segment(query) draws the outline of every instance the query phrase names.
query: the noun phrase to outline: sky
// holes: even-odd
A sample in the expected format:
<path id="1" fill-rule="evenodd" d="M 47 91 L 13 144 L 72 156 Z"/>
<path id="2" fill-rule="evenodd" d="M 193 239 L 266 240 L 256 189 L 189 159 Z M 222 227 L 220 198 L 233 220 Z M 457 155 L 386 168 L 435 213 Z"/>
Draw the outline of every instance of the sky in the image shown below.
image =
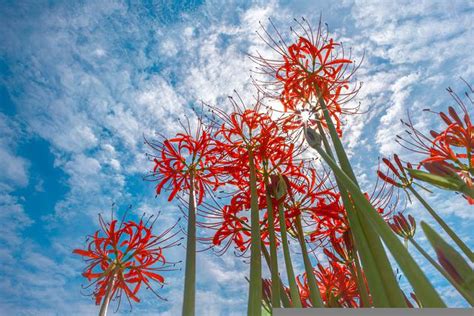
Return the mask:
<path id="1" fill-rule="evenodd" d="M 85 236 L 97 230 L 97 213 L 109 214 L 113 203 L 120 214 L 131 204 L 134 215 L 163 213 L 156 230 L 164 229 L 182 215 L 176 203 L 167 203 L 166 197 L 155 197 L 153 184 L 142 179 L 152 167 L 145 154 L 149 151 L 144 144 L 144 136 L 153 136 L 156 131 L 172 136 L 179 131 L 178 118 L 191 114 L 191 106 L 202 101 L 224 107 L 228 106 L 226 99 L 235 89 L 248 101 L 255 93 L 249 77 L 254 66 L 247 54 L 268 50 L 255 32 L 271 18 L 286 37 L 294 19 L 303 16 L 315 26 L 321 14 L 333 37 L 351 49 L 356 60 L 364 59 L 356 79 L 364 84 L 354 102 L 360 103 L 363 114 L 345 118 L 344 142 L 362 186 L 369 190 L 374 179 L 379 157 L 398 153 L 407 159 L 417 159 L 395 142 L 395 135 L 404 132 L 400 120 L 410 115 L 418 128 L 427 131 L 440 125 L 437 116 L 421 110 L 428 108 L 440 112 L 454 103 L 445 89 L 450 86 L 461 95 L 467 88 L 461 79 L 474 84 L 473 43 L 474 1 L 371 1 L 367 0 L 226 2 L 222 1 L 163 1 L 0 1 L 0 8 L 0 187 L 0 308 L 6 315 L 94 315 L 98 309 L 81 285 L 86 283 L 81 274 L 85 262 L 71 253 L 72 249 L 85 246 Z M 197 315 L 243 315 L 246 309 L 248 265 L 230 252 L 220 257 L 210 251 L 198 253 Z M 183 269 L 165 274 L 167 284 L 159 291 L 168 301 L 157 300 L 148 290 L 141 291 L 142 304 L 120 306 L 118 314 L 147 315 L 178 315 L 181 309 Z M 436 191 L 427 197 L 447 222 L 473 247 L 472 225 L 474 210 L 455 194 Z M 413 249 L 413 253 L 450 307 L 466 306 L 466 302 Z M 406 207 L 419 220 L 424 220 L 436 226 L 419 204 Z M 176 247 L 167 254 L 176 261 L 184 259 L 184 247 Z M 421 231 L 416 239 L 431 251 Z M 294 262 L 298 274 L 304 270 L 301 262 Z"/>

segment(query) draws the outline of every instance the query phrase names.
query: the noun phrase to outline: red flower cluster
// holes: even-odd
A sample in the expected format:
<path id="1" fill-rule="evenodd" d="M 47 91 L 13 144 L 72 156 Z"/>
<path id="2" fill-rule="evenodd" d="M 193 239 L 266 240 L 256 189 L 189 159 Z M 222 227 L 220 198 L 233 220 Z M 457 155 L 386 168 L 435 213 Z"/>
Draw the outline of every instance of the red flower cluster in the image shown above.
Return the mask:
<path id="1" fill-rule="evenodd" d="M 229 237 L 240 251 L 246 251 L 250 243 L 250 191 L 249 187 L 250 175 L 250 159 L 252 159 L 256 172 L 259 210 L 267 209 L 266 198 L 267 189 L 265 182 L 273 173 L 296 173 L 300 170 L 294 166 L 293 159 L 295 152 L 295 146 L 287 142 L 276 122 L 268 115 L 259 111 L 260 107 L 259 102 L 252 108 L 242 110 L 237 104 L 233 103 L 235 111 L 229 115 L 222 115 L 223 122 L 216 135 L 219 150 L 225 158 L 221 160 L 221 167 L 224 173 L 229 176 L 227 183 L 236 189 L 228 204 L 215 212 L 220 220 L 220 224 L 212 240 L 214 245 L 219 245 Z M 265 214 L 260 220 L 261 239 L 268 244 L 268 214 Z M 275 226 L 278 226 L 278 221 L 274 221 Z"/>
<path id="2" fill-rule="evenodd" d="M 328 267 L 323 267 L 320 263 L 314 271 L 323 301 L 327 307 L 348 307 L 352 308 L 360 306 L 360 296 L 355 278 L 347 266 L 330 260 Z M 303 307 L 311 307 L 309 296 L 310 293 L 306 275 L 304 273 L 301 281 L 300 277 L 297 277 L 297 283 L 300 291 L 300 295 Z"/>
<path id="3" fill-rule="evenodd" d="M 215 190 L 219 187 L 220 183 L 218 176 L 220 170 L 217 163 L 219 154 L 214 140 L 207 130 L 198 133 L 196 138 L 188 134 L 178 133 L 175 138 L 165 139 L 162 143 L 156 144 L 148 142 L 150 146 L 159 152 L 154 159 L 155 165 L 153 169 L 152 180 L 158 182 L 155 193 L 160 194 L 164 186 L 168 184 L 172 188 L 168 200 L 171 201 L 177 193 L 181 191 L 189 191 L 191 187 L 191 175 L 194 179 L 194 189 L 198 196 L 198 204 L 201 204 L 205 193 L 207 189 Z"/>
<path id="4" fill-rule="evenodd" d="M 315 224 L 315 229 L 311 232 L 310 237 L 312 241 L 320 241 L 327 238 L 330 240 L 337 242 L 340 238 L 348 229 L 348 225 L 346 216 L 346 212 L 340 200 L 340 193 L 333 193 L 332 195 L 328 195 L 328 198 L 320 200 L 318 202 L 311 210 L 310 215 Z"/>
<path id="5" fill-rule="evenodd" d="M 445 126 L 440 132 L 431 130 L 429 136 L 425 135 L 415 128 L 411 120 L 404 122 L 409 130 L 410 140 L 403 139 L 403 146 L 410 150 L 425 156 L 419 165 L 424 167 L 430 173 L 443 177 L 448 177 L 466 185 L 469 191 L 474 191 L 474 128 L 467 107 L 461 98 L 449 88 L 448 91 L 457 104 L 461 111 L 460 114 L 455 108 L 450 106 L 447 113 L 440 112 L 439 115 Z M 464 194 L 464 197 L 468 200 L 469 204 L 474 204 L 474 198 Z M 468 101 L 474 106 L 474 100 L 469 97 L 469 93 L 466 93 Z M 470 93 L 474 91 L 469 85 Z"/>
<path id="6" fill-rule="evenodd" d="M 139 302 L 138 293 L 143 283 L 152 290 L 152 281 L 164 284 L 164 277 L 158 273 L 161 269 L 165 268 L 167 264 L 162 250 L 174 244 L 171 243 L 165 246 L 161 245 L 163 236 L 170 231 L 158 236 L 153 235 L 151 226 L 147 227 L 143 222 L 128 221 L 118 225 L 117 219 L 107 223 L 99 216 L 100 228 L 91 238 L 86 249 L 75 249 L 73 253 L 83 256 L 88 264 L 83 274 L 89 281 L 96 280 L 91 284 L 95 284 L 95 289 L 93 293 L 97 306 L 101 303 L 106 295 L 110 298 L 119 297 L 123 294 L 134 301 Z"/>
<path id="7" fill-rule="evenodd" d="M 266 210 L 260 218 L 260 226 L 261 238 L 265 245 L 269 243 L 268 220 L 268 212 L 273 212 L 275 230 L 279 232 L 279 217 L 278 206 L 283 205 L 285 212 L 285 219 L 288 229 L 292 230 L 294 226 L 293 219 L 300 214 L 310 208 L 317 199 L 322 199 L 327 192 L 320 189 L 324 182 L 316 176 L 315 170 L 301 162 L 295 161 L 300 149 L 289 142 L 279 125 L 268 115 L 259 111 L 260 103 L 255 104 L 254 108 L 241 110 L 237 104 L 233 103 L 235 111 L 229 115 L 222 115 L 224 122 L 215 136 L 219 138 L 217 145 L 225 158 L 221 160 L 221 168 L 229 177 L 226 183 L 233 186 L 236 190 L 230 198 L 230 203 L 212 212 L 214 218 L 219 218 L 220 222 L 212 241 L 213 245 L 221 245 L 224 240 L 233 241 L 240 251 L 246 251 L 250 243 L 250 191 L 249 187 L 250 175 L 249 161 L 251 156 L 256 170 L 258 201 L 259 210 Z M 281 175 L 285 181 L 286 191 L 282 196 L 278 196 L 277 184 Z M 272 203 L 272 208 L 267 207 L 267 193 Z M 224 249 L 230 247 L 227 242 Z"/>
<path id="8" fill-rule="evenodd" d="M 396 187 L 403 188 L 412 184 L 413 179 L 405 170 L 405 168 L 397 154 L 394 154 L 393 157 L 397 167 L 392 163 L 389 159 L 385 158 L 382 159 L 383 162 L 393 174 L 393 176 L 389 176 L 378 169 L 377 175 L 385 182 Z M 414 167 L 410 163 L 406 163 L 406 168 L 412 169 Z"/>
<path id="9" fill-rule="evenodd" d="M 392 222 L 389 223 L 389 225 L 394 232 L 401 237 L 402 237 L 406 239 L 410 239 L 414 237 L 416 230 L 416 222 L 412 215 L 408 215 L 408 219 L 406 218 L 402 212 L 400 212 L 393 216 Z"/>
<path id="10" fill-rule="evenodd" d="M 289 46 L 287 54 L 283 56 L 284 63 L 277 71 L 275 76 L 283 85 L 283 89 L 280 97 L 285 111 L 298 112 L 307 111 L 320 116 L 316 118 L 324 122 L 320 113 L 315 112 L 319 109 L 313 105 L 321 97 L 325 102 L 332 117 L 335 121 L 339 132 L 341 133 L 341 127 L 339 115 L 343 112 L 338 102 L 342 89 L 348 89 L 348 80 L 341 78 L 341 72 L 347 64 L 353 63 L 351 60 L 340 58 L 333 59 L 334 49 L 339 45 L 331 39 L 326 43 L 315 43 L 304 37 L 299 37 L 296 43 Z M 291 129 L 302 125 L 301 117 L 290 116 L 291 120 L 287 121 L 287 128 Z"/>
<path id="11" fill-rule="evenodd" d="M 301 32 L 294 31 L 296 38 L 292 44 L 287 46 L 276 29 L 277 38 L 273 38 L 268 31 L 264 29 L 267 39 L 266 41 L 279 56 L 277 58 L 267 59 L 259 55 L 251 57 L 258 64 L 257 73 L 274 78 L 272 81 L 257 81 L 259 87 L 266 95 L 279 100 L 283 108 L 282 123 L 284 129 L 288 131 L 300 129 L 300 127 L 307 125 L 314 127 L 319 121 L 325 127 L 327 123 L 323 115 L 320 100 L 324 101 L 331 117 L 334 121 L 338 134 L 342 134 L 341 114 L 356 113 L 358 108 L 345 108 L 341 106 L 353 98 L 358 90 L 357 85 L 350 89 L 350 80 L 357 68 L 351 59 L 344 56 L 343 46 L 325 34 L 320 24 L 315 33 L 304 19 L 299 24 Z M 348 66 L 354 66 L 351 70 Z"/>

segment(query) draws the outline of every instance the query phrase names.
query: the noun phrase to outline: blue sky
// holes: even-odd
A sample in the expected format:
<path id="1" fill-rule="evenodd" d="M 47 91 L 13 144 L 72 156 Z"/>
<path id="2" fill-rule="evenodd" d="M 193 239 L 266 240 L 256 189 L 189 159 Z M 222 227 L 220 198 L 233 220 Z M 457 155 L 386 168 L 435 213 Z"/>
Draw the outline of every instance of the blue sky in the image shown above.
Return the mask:
<path id="1" fill-rule="evenodd" d="M 96 230 L 98 212 L 109 212 L 113 201 L 123 210 L 131 203 L 138 213 L 163 211 L 163 228 L 181 215 L 176 205 L 154 197 L 153 185 L 141 180 L 151 166 L 146 159 L 142 135 L 151 135 L 158 130 L 171 136 L 177 131 L 176 118 L 190 112 L 190 106 L 200 100 L 225 106 L 225 98 L 236 88 L 244 98 L 254 94 L 248 77 L 253 66 L 245 53 L 267 50 L 255 34 L 260 20 L 265 24 L 270 16 L 285 33 L 295 17 L 303 16 L 316 24 L 321 12 L 334 37 L 353 49 L 356 58 L 366 54 L 357 78 L 364 83 L 357 100 L 367 114 L 347 118 L 344 141 L 362 184 L 369 190 L 377 165 L 377 157 L 398 152 L 407 158 L 417 158 L 402 150 L 395 142 L 395 135 L 403 130 L 399 121 L 409 110 L 419 128 L 428 130 L 439 123 L 421 109 L 443 110 L 453 103 L 444 89 L 449 86 L 461 93 L 466 89 L 459 76 L 473 84 L 474 70 L 472 62 L 474 5 L 471 1 L 366 1 L 338 1 L 269 1 L 256 2 L 186 1 L 103 2 L 99 1 L 64 2 L 58 1 L 1 1 L 0 9 L 0 159 L 3 170 L 0 174 L 0 262 L 0 309 L 7 314 L 23 315 L 52 315 L 95 314 L 97 309 L 90 297 L 81 294 L 83 261 L 71 254 L 72 249 L 84 245 L 84 236 Z M 198 315 L 242 315 L 245 310 L 247 265 L 230 253 L 221 258 L 207 252 L 198 255 Z M 167 285 L 160 291 L 169 301 L 159 301 L 146 291 L 142 291 L 143 303 L 135 304 L 131 313 L 124 303 L 119 313 L 141 315 L 176 315 L 180 312 L 183 271 L 167 274 Z M 436 192 L 429 197 L 442 215 L 474 247 L 472 232 L 473 209 L 455 195 Z M 450 306 L 464 306 L 465 302 L 424 262 L 427 272 Z M 432 222 L 421 207 L 416 204 L 407 207 L 417 218 Z M 183 260 L 184 248 L 176 248 L 169 255 L 171 259 Z M 424 245 L 428 245 L 420 231 L 417 238 Z M 301 263 L 296 262 L 298 273 L 303 271 Z"/>

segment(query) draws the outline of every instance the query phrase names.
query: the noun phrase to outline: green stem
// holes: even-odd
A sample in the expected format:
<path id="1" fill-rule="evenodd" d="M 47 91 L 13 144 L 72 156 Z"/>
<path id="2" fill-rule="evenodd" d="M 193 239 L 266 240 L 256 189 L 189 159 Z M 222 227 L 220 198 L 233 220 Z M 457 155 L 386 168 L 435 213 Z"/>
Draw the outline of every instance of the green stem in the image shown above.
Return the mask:
<path id="1" fill-rule="evenodd" d="M 396 306 L 403 307 L 407 305 L 399 288 L 382 244 L 379 237 L 371 226 L 362 218 L 360 213 L 356 209 L 348 194 L 346 188 L 337 176 L 336 181 L 343 203 L 345 207 L 349 224 L 354 241 L 355 253 L 359 252 L 364 269 L 370 291 L 372 293 L 373 303 L 375 307 L 392 307 Z M 334 161 L 334 157 L 321 124 L 318 122 L 318 128 L 328 155 Z M 371 306 L 366 287 L 362 280 L 358 280 L 359 289 L 365 301 L 366 306 Z M 329 125 L 336 131 L 329 117 Z M 342 146 L 338 151 L 345 155 Z M 358 273 L 358 278 L 362 279 L 362 274 Z M 336 150 L 338 143 L 334 143 Z M 351 169 L 350 165 L 344 167 Z M 337 138 L 337 133 L 334 134 Z"/>
<path id="2" fill-rule="evenodd" d="M 104 299 L 100 308 L 99 315 L 100 316 L 106 316 L 107 314 L 107 312 L 110 301 L 111 300 L 113 291 L 112 291 L 115 281 L 116 276 L 116 272 L 114 271 L 112 276 L 108 282 L 107 287 L 106 293 L 105 294 Z"/>
<path id="3" fill-rule="evenodd" d="M 280 230 L 283 250 L 285 263 L 290 290 L 290 293 L 293 305 L 293 307 L 300 308 L 302 307 L 298 287 L 296 283 L 296 280 L 291 259 L 289 249 L 285 216 L 283 202 L 278 205 L 279 214 Z"/>
<path id="4" fill-rule="evenodd" d="M 319 146 L 316 150 L 330 166 L 340 180 L 344 181 L 345 186 L 349 191 L 358 209 L 365 220 L 370 222 L 380 235 L 412 286 L 417 296 L 425 307 L 446 307 L 446 306 L 421 269 L 413 259 L 407 250 L 378 213 L 364 196 L 358 187 L 350 178 L 346 173 L 339 168 L 332 158 L 327 155 Z"/>
<path id="5" fill-rule="evenodd" d="M 195 298 L 196 276 L 196 207 L 194 187 L 194 173 L 190 172 L 190 183 L 188 207 L 188 219 L 187 236 L 186 259 L 185 269 L 184 292 L 183 300 L 182 315 L 187 316 L 191 316 L 195 314 Z"/>
<path id="6" fill-rule="evenodd" d="M 354 262 L 356 269 L 356 280 L 359 292 L 361 296 L 362 306 L 360 307 L 363 307 L 367 308 L 372 306 L 367 287 L 364 278 L 360 264 L 359 258 L 356 246 L 354 244 L 353 258 L 354 256 Z"/>
<path id="7" fill-rule="evenodd" d="M 272 287 L 272 308 L 280 308 L 280 289 L 278 279 L 279 281 L 278 263 L 276 241 L 276 237 L 274 223 L 274 212 L 272 200 L 270 196 L 268 191 L 269 189 L 268 176 L 265 174 L 264 178 L 266 189 L 267 215 L 268 213 L 268 224 L 270 244 L 270 259 Z"/>
<path id="8" fill-rule="evenodd" d="M 279 291 L 281 300 L 284 308 L 288 308 L 291 307 L 291 303 L 285 290 L 285 288 L 283 282 L 282 282 L 280 277 L 278 276 Z M 270 272 L 272 272 L 272 270 L 270 260 L 270 255 L 262 241 L 262 252 L 263 254 Z"/>
<path id="9" fill-rule="evenodd" d="M 251 149 L 249 152 L 250 186 L 251 208 L 251 240 L 250 271 L 249 293 L 248 302 L 248 316 L 260 316 L 261 314 L 262 287 L 261 272 L 261 236 L 260 232 L 259 209 L 258 202 L 257 183 L 256 170 L 254 162 L 254 155 Z"/>
<path id="10" fill-rule="evenodd" d="M 324 306 L 316 280 L 311 262 L 309 258 L 303 231 L 301 221 L 301 215 L 298 215 L 296 219 L 296 225 L 298 236 L 298 240 L 300 244 L 301 249 L 307 278 L 310 292 L 310 299 L 313 307 L 317 307 L 320 308 Z"/>
<path id="11" fill-rule="evenodd" d="M 456 244 L 465 254 L 469 258 L 471 262 L 474 262 L 474 254 L 469 248 L 457 235 L 446 223 L 436 212 L 423 198 L 412 186 L 408 186 L 408 188 L 413 194 L 420 202 L 430 214 L 445 231 L 452 239 Z"/>
<path id="12" fill-rule="evenodd" d="M 422 255 L 441 273 L 456 289 L 466 300 L 468 302 L 473 306 L 474 304 L 474 293 L 468 293 L 466 290 L 459 286 L 459 284 L 455 282 L 452 278 L 443 268 L 412 238 L 408 239 Z"/>

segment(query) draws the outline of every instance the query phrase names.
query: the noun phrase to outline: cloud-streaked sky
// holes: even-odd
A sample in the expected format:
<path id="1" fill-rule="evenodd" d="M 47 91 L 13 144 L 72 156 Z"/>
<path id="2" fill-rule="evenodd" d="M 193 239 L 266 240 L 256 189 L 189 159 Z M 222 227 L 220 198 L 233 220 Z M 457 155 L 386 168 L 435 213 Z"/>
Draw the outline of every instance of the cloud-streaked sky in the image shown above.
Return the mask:
<path id="1" fill-rule="evenodd" d="M 427 130 L 438 125 L 433 115 L 421 109 L 443 110 L 453 103 L 445 89 L 450 86 L 462 95 L 466 87 L 459 77 L 474 83 L 474 70 L 472 61 L 474 1 L 263 1 L 259 2 L 163 1 L 131 1 L 2 1 L 0 5 L 0 203 L 0 309 L 7 315 L 54 315 L 95 314 L 97 309 L 92 300 L 81 291 L 83 261 L 70 253 L 73 248 L 84 246 L 84 237 L 97 227 L 97 213 L 108 213 L 114 201 L 122 211 L 131 203 L 138 214 L 162 211 L 164 225 L 181 216 L 178 207 L 154 196 L 153 184 L 141 180 L 152 166 L 145 156 L 143 137 L 158 131 L 171 136 L 178 130 L 177 118 L 191 113 L 190 106 L 202 100 L 212 104 L 226 106 L 226 98 L 235 89 L 248 100 L 255 93 L 249 79 L 252 64 L 246 54 L 267 49 L 255 32 L 271 18 L 286 35 L 294 17 L 304 16 L 315 25 L 321 13 L 333 36 L 352 49 L 356 60 L 366 55 L 356 78 L 364 83 L 357 99 L 366 114 L 346 118 L 344 141 L 362 183 L 368 190 L 376 169 L 378 157 L 396 152 L 410 158 L 395 141 L 395 135 L 403 130 L 399 120 L 409 112 L 419 128 Z M 248 266 L 230 253 L 219 258 L 211 252 L 198 254 L 198 315 L 242 315 L 245 310 Z M 176 315 L 180 313 L 183 270 L 167 274 L 167 285 L 160 292 L 169 301 L 160 301 L 147 291 L 142 291 L 143 303 L 134 305 L 131 314 Z M 471 222 L 474 218 L 474 210 L 453 194 L 434 193 L 430 198 L 447 221 L 474 247 Z M 450 306 L 464 306 L 465 302 L 424 262 L 427 272 Z M 417 204 L 407 207 L 417 218 L 431 221 Z M 172 250 L 170 257 L 178 261 L 184 259 L 184 248 Z M 125 302 L 119 312 L 129 314 L 129 307 Z M 297 273 L 303 272 L 301 264 L 296 263 Z M 427 244 L 419 233 L 420 243 Z"/>

